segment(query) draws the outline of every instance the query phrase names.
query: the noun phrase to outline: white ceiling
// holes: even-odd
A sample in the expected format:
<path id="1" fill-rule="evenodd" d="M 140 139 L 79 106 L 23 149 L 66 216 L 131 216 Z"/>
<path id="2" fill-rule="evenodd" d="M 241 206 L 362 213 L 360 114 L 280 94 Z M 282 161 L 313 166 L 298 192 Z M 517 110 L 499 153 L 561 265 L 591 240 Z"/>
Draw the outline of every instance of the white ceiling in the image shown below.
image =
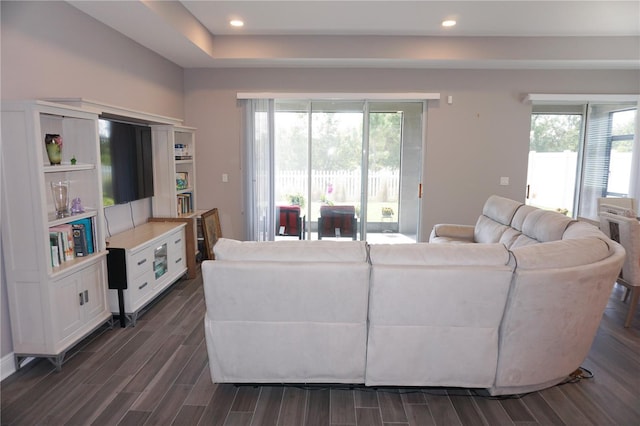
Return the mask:
<path id="1" fill-rule="evenodd" d="M 448 66 L 455 60 L 461 66 L 477 66 L 492 67 L 589 67 L 640 68 L 640 0 L 570 1 L 527 1 L 513 0 L 433 1 L 425 0 L 403 1 L 338 1 L 332 0 L 262 1 L 148 1 L 129 0 L 125 1 L 68 1 L 74 6 L 98 20 L 183 67 L 260 66 Z M 478 49 L 478 41 L 488 38 L 501 37 L 493 53 L 481 50 L 466 53 L 465 57 L 455 55 L 456 45 L 460 49 L 463 40 Z M 410 46 L 424 46 L 426 40 L 442 47 L 445 40 L 453 45 L 451 58 L 423 52 L 408 52 Z M 598 37 L 593 46 L 598 49 L 611 39 L 611 50 L 621 49 L 619 56 L 610 52 L 577 54 L 585 37 Z M 440 24 L 443 19 L 457 19 L 456 27 L 445 29 Z M 238 29 L 229 26 L 229 19 L 242 19 L 246 26 Z M 389 52 L 370 53 L 374 42 Z M 537 52 L 546 43 L 551 43 L 548 54 Z M 529 58 L 521 51 L 524 45 L 534 52 Z M 566 53 L 558 50 L 566 45 Z M 579 48 L 571 49 L 572 43 Z"/>

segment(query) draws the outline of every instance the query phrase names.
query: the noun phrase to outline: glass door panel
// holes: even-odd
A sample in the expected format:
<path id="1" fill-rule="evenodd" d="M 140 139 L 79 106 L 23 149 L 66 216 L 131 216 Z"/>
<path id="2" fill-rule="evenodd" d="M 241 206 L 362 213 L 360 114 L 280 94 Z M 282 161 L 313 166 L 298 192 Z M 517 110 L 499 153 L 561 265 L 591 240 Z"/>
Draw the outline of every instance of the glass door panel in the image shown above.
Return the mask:
<path id="1" fill-rule="evenodd" d="M 364 101 L 346 101 L 342 102 L 320 101 L 311 103 L 311 174 L 309 215 L 319 238 L 349 238 L 358 239 L 358 229 L 360 221 L 362 190 L 362 169 Z"/>
<path id="2" fill-rule="evenodd" d="M 366 241 L 387 243 L 398 242 L 415 242 L 418 230 L 419 214 L 419 187 L 421 176 L 422 152 L 422 118 L 423 106 L 422 102 L 369 102 L 369 108 L 367 204 L 366 229 Z"/>
<path id="3" fill-rule="evenodd" d="M 275 136 L 274 153 L 274 190 L 276 230 L 276 239 L 288 237 L 306 238 L 305 232 L 307 219 L 309 171 L 309 105 L 308 101 L 294 101 L 278 100 L 275 105 L 274 132 Z M 299 213 L 297 218 L 290 215 L 298 209 Z"/>
<path id="4" fill-rule="evenodd" d="M 274 130 L 274 210 L 276 239 L 296 237 L 301 238 L 366 239 L 371 242 L 415 242 L 418 229 L 420 204 L 418 194 L 422 165 L 423 102 L 312 101 L 308 100 L 276 100 L 275 105 Z M 300 219 L 304 224 L 302 238 L 295 230 L 295 219 L 290 216 L 292 208 L 300 211 Z"/>
<path id="5" fill-rule="evenodd" d="M 558 113 L 533 113 L 531 122 L 530 147 L 527 181 L 527 190 L 526 203 L 540 208 L 559 211 L 572 217 L 574 210 L 574 206 L 579 150 L 583 124 L 582 114 Z"/>

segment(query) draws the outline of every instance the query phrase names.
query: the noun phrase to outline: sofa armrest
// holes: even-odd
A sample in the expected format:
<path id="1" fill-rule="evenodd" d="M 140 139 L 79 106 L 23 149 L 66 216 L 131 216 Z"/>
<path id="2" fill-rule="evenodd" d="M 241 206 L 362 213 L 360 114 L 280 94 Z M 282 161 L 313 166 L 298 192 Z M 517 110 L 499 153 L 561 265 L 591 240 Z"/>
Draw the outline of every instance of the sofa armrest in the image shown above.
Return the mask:
<path id="1" fill-rule="evenodd" d="M 429 240 L 429 242 L 449 242 L 453 241 L 468 242 L 474 242 L 474 235 L 475 227 L 472 225 L 446 224 L 436 224 L 432 230 Z"/>

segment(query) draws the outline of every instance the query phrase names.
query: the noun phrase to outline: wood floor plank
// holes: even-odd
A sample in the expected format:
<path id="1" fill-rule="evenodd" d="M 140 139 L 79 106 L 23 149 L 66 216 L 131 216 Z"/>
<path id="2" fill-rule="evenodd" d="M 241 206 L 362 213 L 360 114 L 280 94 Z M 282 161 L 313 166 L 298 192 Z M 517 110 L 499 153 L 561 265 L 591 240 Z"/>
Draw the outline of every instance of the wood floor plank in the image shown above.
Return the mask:
<path id="1" fill-rule="evenodd" d="M 426 400 L 436 424 L 440 425 L 455 426 L 461 426 L 462 424 L 448 395 L 445 390 L 438 391 L 436 390 L 430 390 L 430 393 L 425 395 Z"/>
<path id="2" fill-rule="evenodd" d="M 260 395 L 260 387 L 256 386 L 239 386 L 233 406 L 231 407 L 231 411 L 238 412 L 251 412 L 255 411 L 258 399 Z"/>
<path id="3" fill-rule="evenodd" d="M 229 384 L 219 384 L 216 389 L 204 411 L 197 425 L 223 426 L 228 416 L 237 392 L 237 388 L 233 385 Z"/>
<path id="4" fill-rule="evenodd" d="M 429 408 L 426 404 L 405 404 L 405 410 L 407 415 L 409 426 L 436 426 L 435 420 L 434 420 Z"/>
<path id="5" fill-rule="evenodd" d="M 84 382 L 88 384 L 103 384 L 114 374 L 118 371 L 118 369 L 127 363 L 128 359 L 132 357 L 135 352 L 145 345 L 145 342 L 152 336 L 152 332 L 142 332 L 138 333 L 94 371 Z"/>
<path id="6" fill-rule="evenodd" d="M 90 424 L 102 413 L 115 397 L 124 387 L 131 377 L 113 375 L 104 385 L 100 386 L 99 390 L 87 400 L 65 424 L 72 425 L 83 425 Z M 134 396 L 134 393 L 129 394 Z"/>
<path id="7" fill-rule="evenodd" d="M 356 407 L 361 408 L 379 408 L 379 403 L 377 393 L 375 390 L 369 389 L 354 389 L 355 401 Z"/>
<path id="8" fill-rule="evenodd" d="M 322 389 L 317 389 L 309 390 L 307 401 L 307 416 L 305 420 L 305 426 L 326 426 L 330 425 L 330 393 L 329 389 L 324 388 Z"/>
<path id="9" fill-rule="evenodd" d="M 189 395 L 185 401 L 185 405 L 207 406 L 217 387 L 217 384 L 213 383 L 211 377 L 208 362 L 204 367 L 197 381 Z"/>
<path id="10" fill-rule="evenodd" d="M 172 423 L 178 412 L 183 405 L 184 401 L 192 389 L 193 385 L 175 384 L 168 388 L 168 390 L 152 412 L 147 422 L 148 423 L 154 425 L 167 425 Z"/>
<path id="11" fill-rule="evenodd" d="M 355 400 L 353 390 L 335 389 L 330 389 L 330 423 L 334 425 L 338 424 L 343 425 L 356 425 L 355 406 Z"/>
<path id="12" fill-rule="evenodd" d="M 284 387 L 262 386 L 260 392 L 254 416 L 252 422 L 252 426 L 272 426 L 277 425 L 280 409 L 284 392 Z"/>
<path id="13" fill-rule="evenodd" d="M 514 423 L 509 416 L 502 405 L 500 404 L 499 400 L 490 398 L 474 398 L 474 402 L 478 408 L 479 411 L 485 419 L 487 424 L 493 426 L 512 426 Z"/>
<path id="14" fill-rule="evenodd" d="M 463 425 L 480 426 L 494 426 L 486 423 L 484 418 L 481 414 L 477 407 L 473 402 L 473 399 L 468 390 L 454 389 L 447 391 L 449 398 L 459 418 Z"/>
<path id="15" fill-rule="evenodd" d="M 540 394 L 551 408 L 555 411 L 565 424 L 572 425 L 572 424 L 589 425 L 594 425 L 584 413 L 573 404 L 561 390 L 560 387 L 553 387 L 540 392 Z"/>
<path id="16" fill-rule="evenodd" d="M 523 398 L 529 412 L 531 412 L 539 424 L 552 426 L 553 425 L 563 425 L 565 424 L 558 415 L 539 393 L 535 392 L 527 395 Z"/>
<path id="17" fill-rule="evenodd" d="M 391 423 L 396 422 L 407 423 L 408 419 L 406 415 L 400 394 L 397 390 L 387 390 L 389 391 L 378 392 L 378 397 L 382 419 L 383 423 Z"/>
<path id="18" fill-rule="evenodd" d="M 102 410 L 100 414 L 91 424 L 97 426 L 117 424 L 126 414 L 132 404 L 139 395 L 136 393 L 131 393 L 121 392 L 116 394 L 116 395 L 104 410 Z"/>
<path id="19" fill-rule="evenodd" d="M 356 410 L 357 426 L 382 426 L 383 424 L 379 408 L 358 407 Z"/>
<path id="20" fill-rule="evenodd" d="M 121 420 L 117 424 L 117 426 L 143 426 L 151 413 L 147 412 L 129 410 Z"/>
<path id="21" fill-rule="evenodd" d="M 581 388 L 581 386 L 575 386 L 567 385 L 558 388 L 569 400 L 574 405 L 595 425 L 613 425 L 614 423 L 613 419 L 607 414 L 604 408 L 600 406 L 588 396 L 584 392 Z"/>
<path id="22" fill-rule="evenodd" d="M 308 391 L 306 390 L 295 387 L 288 387 L 284 389 L 278 422 L 278 426 L 296 426 L 304 424 L 305 414 L 306 416 L 307 397 Z"/>
<path id="23" fill-rule="evenodd" d="M 191 348 L 188 348 L 180 346 L 159 372 L 141 393 L 133 408 L 142 411 L 153 411 L 168 389 L 183 369 L 187 362 L 193 354 Z"/>
<path id="24" fill-rule="evenodd" d="M 224 425 L 227 426 L 250 426 L 252 420 L 253 412 L 234 412 L 230 412 Z"/>
<path id="25" fill-rule="evenodd" d="M 155 353 L 152 357 L 148 358 L 146 363 L 142 366 L 124 390 L 128 392 L 143 392 L 156 377 L 170 359 L 175 356 L 175 353 L 179 346 L 182 339 L 181 336 L 169 336 Z"/>
<path id="26" fill-rule="evenodd" d="M 181 426 L 186 425 L 196 425 L 200 420 L 202 416 L 206 406 L 187 405 L 183 405 L 178 412 L 171 425 Z"/>
<path id="27" fill-rule="evenodd" d="M 421 389 L 404 389 L 400 391 L 401 393 L 402 400 L 404 404 L 426 404 L 426 400 L 423 393 L 422 393 Z"/>
<path id="28" fill-rule="evenodd" d="M 193 354 L 178 377 L 177 377 L 175 382 L 179 384 L 186 384 L 195 385 L 202 372 L 208 365 L 208 357 L 205 342 L 203 341 L 196 347 L 183 345 L 184 348 L 191 348 Z"/>
<path id="29" fill-rule="evenodd" d="M 531 413 L 527 408 L 523 399 L 519 398 L 510 398 L 500 400 L 501 404 L 513 422 L 517 424 L 524 424 L 526 423 L 531 424 L 536 423 L 536 420 Z"/>

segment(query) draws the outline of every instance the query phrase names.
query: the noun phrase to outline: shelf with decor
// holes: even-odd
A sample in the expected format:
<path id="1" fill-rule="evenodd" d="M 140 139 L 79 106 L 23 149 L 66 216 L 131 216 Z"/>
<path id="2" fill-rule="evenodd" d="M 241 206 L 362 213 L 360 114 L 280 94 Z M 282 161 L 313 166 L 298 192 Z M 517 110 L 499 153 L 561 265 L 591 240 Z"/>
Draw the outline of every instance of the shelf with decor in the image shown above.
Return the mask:
<path id="1" fill-rule="evenodd" d="M 188 263 L 194 264 L 198 253 L 197 234 L 197 218 L 198 214 L 196 188 L 196 159 L 195 128 L 175 125 L 157 125 L 152 127 L 152 136 L 154 144 L 154 169 L 156 173 L 154 181 L 154 194 L 152 207 L 154 218 L 175 218 L 190 219 L 194 222 L 190 228 L 194 235 L 188 240 L 193 241 L 192 248 L 187 250 Z"/>
<path id="2" fill-rule="evenodd" d="M 4 251 L 9 308 L 14 352 L 18 369 L 25 358 L 33 356 L 47 358 L 60 370 L 67 351 L 90 333 L 106 323 L 110 323 L 112 317 L 107 305 L 106 249 L 104 243 L 103 214 L 97 115 L 78 108 L 42 101 L 7 102 L 2 102 L 2 190 L 5 195 L 2 205 L 3 229 L 2 238 L 4 247 L 11 248 Z M 91 251 L 87 247 L 87 239 L 92 241 Z"/>

